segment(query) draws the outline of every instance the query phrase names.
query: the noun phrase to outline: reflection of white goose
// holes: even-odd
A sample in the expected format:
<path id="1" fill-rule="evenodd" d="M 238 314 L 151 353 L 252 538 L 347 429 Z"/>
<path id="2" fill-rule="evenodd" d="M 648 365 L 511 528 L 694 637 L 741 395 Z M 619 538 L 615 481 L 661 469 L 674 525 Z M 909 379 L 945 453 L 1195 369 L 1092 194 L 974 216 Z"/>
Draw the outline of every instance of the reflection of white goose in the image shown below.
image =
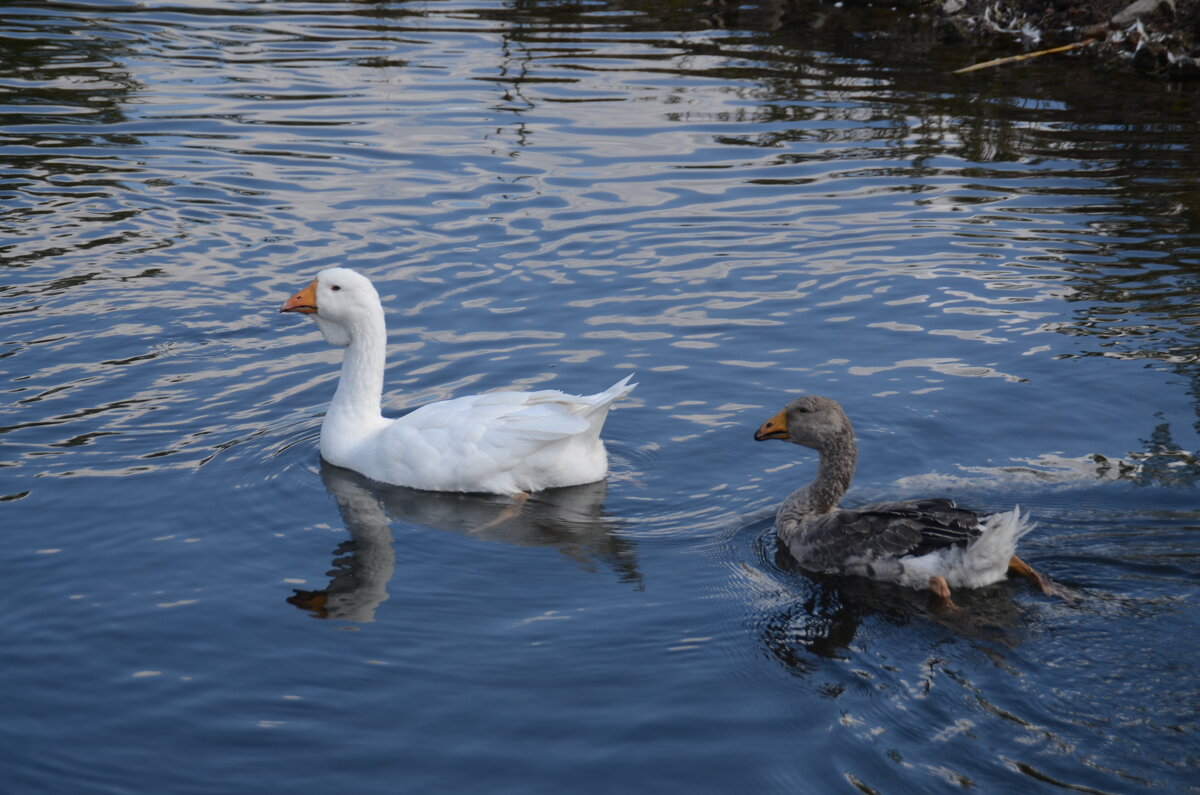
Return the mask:
<path id="1" fill-rule="evenodd" d="M 368 279 L 352 270 L 336 268 L 320 271 L 315 280 L 283 305 L 280 311 L 312 314 L 329 344 L 347 348 L 337 389 L 322 425 L 320 447 L 322 456 L 332 464 L 355 470 L 379 482 L 427 490 L 513 494 L 599 481 L 607 474 L 607 454 L 599 434 L 612 403 L 632 390 L 628 377 L 603 392 L 588 396 L 570 395 L 556 390 L 506 391 L 462 397 L 428 404 L 398 419 L 386 419 L 380 414 L 387 332 L 379 295 Z"/>
<path id="2" fill-rule="evenodd" d="M 335 618 L 360 622 L 374 621 L 375 608 L 388 598 L 387 587 L 395 569 L 395 554 L 392 535 L 387 517 L 377 497 L 366 488 L 351 479 L 339 475 L 335 468 L 322 464 L 322 481 L 337 503 L 342 519 L 351 535 L 351 542 L 338 547 L 337 553 L 353 553 L 348 557 L 336 557 L 333 578 L 326 589 L 311 591 L 298 590 L 288 601 L 323 618 Z"/>
<path id="3" fill-rule="evenodd" d="M 287 600 L 319 617 L 371 622 L 378 605 L 388 598 L 387 586 L 393 575 L 396 561 L 390 519 L 519 546 L 550 547 L 590 569 L 598 562 L 608 563 L 624 582 L 641 583 L 631 542 L 614 532 L 617 523 L 603 513 L 603 503 L 607 489 L 605 481 L 542 491 L 515 506 L 507 497 L 430 492 L 376 483 L 352 471 L 321 462 L 321 479 L 334 499 L 352 540 L 338 547 L 332 580 L 327 588 L 313 591 L 299 590 Z"/>
<path id="4" fill-rule="evenodd" d="M 848 489 L 855 470 L 857 453 L 852 426 L 839 404 L 828 397 L 806 396 L 794 400 L 759 428 L 755 440 L 781 439 L 818 450 L 821 459 L 815 481 L 793 492 L 780 506 L 776 522 L 777 535 L 804 567 L 823 573 L 859 575 L 917 588 L 929 588 L 944 605 L 951 605 L 950 587 L 977 587 L 1000 581 L 1010 571 L 1028 578 L 1046 593 L 1058 591 L 1014 554 L 1017 540 L 1034 526 L 1017 510 L 985 516 L 955 506 L 952 500 L 935 498 L 869 504 L 855 509 L 839 509 L 838 502 Z"/>

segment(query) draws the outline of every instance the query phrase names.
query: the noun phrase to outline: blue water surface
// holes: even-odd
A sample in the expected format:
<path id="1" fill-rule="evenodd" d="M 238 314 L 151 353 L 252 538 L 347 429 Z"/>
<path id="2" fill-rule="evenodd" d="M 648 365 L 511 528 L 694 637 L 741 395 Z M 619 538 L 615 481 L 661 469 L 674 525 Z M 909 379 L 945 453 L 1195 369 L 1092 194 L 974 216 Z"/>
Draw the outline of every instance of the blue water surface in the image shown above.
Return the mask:
<path id="1" fill-rule="evenodd" d="M 0 523 L 6 544 L 0 768 L 6 793 L 395 793 L 1200 792 L 1196 642 L 1200 628 L 1199 443 L 1200 95 L 1063 56 L 961 77 L 948 72 L 990 55 L 934 39 L 916 9 L 816 3 L 389 1 L 25 2 L 0 3 Z M 341 359 L 308 321 L 276 310 L 321 267 L 354 266 L 380 287 L 390 327 L 385 402 L 396 415 L 433 399 L 516 386 L 595 392 L 633 371 L 640 385 L 608 418 L 609 481 L 535 496 L 515 515 L 506 498 L 390 489 L 320 462 L 316 440 Z M 1039 521 L 1021 555 L 1074 594 L 1050 599 L 1015 581 L 959 595 L 960 612 L 934 613 L 922 593 L 807 575 L 775 547 L 773 507 L 814 472 L 809 450 L 751 440 L 757 426 L 801 392 L 835 396 L 854 420 L 863 459 L 847 502 L 941 494 L 989 512 L 1020 504 Z"/>

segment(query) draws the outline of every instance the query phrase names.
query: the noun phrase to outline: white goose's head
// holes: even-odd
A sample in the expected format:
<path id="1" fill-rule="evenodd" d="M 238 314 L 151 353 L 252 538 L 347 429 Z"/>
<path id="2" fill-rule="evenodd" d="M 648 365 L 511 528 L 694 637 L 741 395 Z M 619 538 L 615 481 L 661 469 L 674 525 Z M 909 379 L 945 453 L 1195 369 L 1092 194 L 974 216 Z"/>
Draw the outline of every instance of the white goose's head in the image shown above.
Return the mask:
<path id="1" fill-rule="evenodd" d="M 302 290 L 287 300 L 279 312 L 295 312 L 313 316 L 328 344 L 340 347 L 348 346 L 365 324 L 377 324 L 382 318 L 382 308 L 378 293 L 368 278 L 351 269 L 331 268 L 319 272 L 314 280 Z"/>

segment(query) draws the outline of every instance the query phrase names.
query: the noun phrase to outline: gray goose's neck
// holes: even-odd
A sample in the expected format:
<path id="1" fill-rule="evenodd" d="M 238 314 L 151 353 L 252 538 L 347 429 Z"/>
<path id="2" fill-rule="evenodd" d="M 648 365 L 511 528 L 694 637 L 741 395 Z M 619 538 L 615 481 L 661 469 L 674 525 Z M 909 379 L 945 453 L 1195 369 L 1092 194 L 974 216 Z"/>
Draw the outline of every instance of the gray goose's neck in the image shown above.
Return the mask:
<path id="1" fill-rule="evenodd" d="M 790 535 L 800 531 L 800 519 L 827 513 L 837 508 L 839 501 L 848 489 L 855 473 L 857 453 L 857 447 L 852 433 L 836 437 L 819 449 L 820 461 L 815 479 L 809 484 L 790 495 L 781 506 L 779 512 L 779 527 Z"/>

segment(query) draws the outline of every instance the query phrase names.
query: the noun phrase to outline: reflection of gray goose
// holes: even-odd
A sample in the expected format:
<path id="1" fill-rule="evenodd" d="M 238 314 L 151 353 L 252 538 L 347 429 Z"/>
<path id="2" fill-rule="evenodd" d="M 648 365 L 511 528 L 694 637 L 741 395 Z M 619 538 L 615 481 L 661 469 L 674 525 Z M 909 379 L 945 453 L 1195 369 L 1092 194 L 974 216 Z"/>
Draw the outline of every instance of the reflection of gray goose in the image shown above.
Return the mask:
<path id="1" fill-rule="evenodd" d="M 312 315 L 329 344 L 346 348 L 337 390 L 322 424 L 320 444 L 321 457 L 336 465 L 350 468 L 380 482 L 428 490 L 514 494 L 599 481 L 607 474 L 607 454 L 599 435 L 612 403 L 633 390 L 628 377 L 598 394 L 578 397 L 555 390 L 493 392 L 431 403 L 395 420 L 382 417 L 381 406 L 386 344 L 385 316 L 378 294 L 368 278 L 347 268 L 322 269 L 312 282 L 283 305 L 280 311 Z"/>
<path id="2" fill-rule="evenodd" d="M 320 617 L 365 622 L 373 620 L 375 609 L 388 597 L 387 588 L 396 564 L 390 521 L 395 520 L 519 546 L 551 547 L 589 569 L 602 562 L 611 567 L 623 582 L 642 583 L 631 542 L 615 532 L 617 522 L 604 514 L 603 505 L 607 487 L 606 481 L 538 492 L 515 506 L 508 497 L 430 492 L 376 483 L 354 472 L 321 461 L 321 477 L 327 489 L 334 498 L 352 539 L 337 548 L 331 582 L 326 589 L 298 591 L 287 601 Z"/>
<path id="3" fill-rule="evenodd" d="M 777 535 L 803 567 L 823 573 L 859 575 L 916 588 L 930 588 L 944 605 L 951 605 L 950 587 L 977 587 L 1000 581 L 1008 571 L 1029 578 L 1045 592 L 1051 592 L 1051 585 L 1014 554 L 1017 540 L 1035 526 L 1016 508 L 1008 512 L 983 516 L 955 506 L 952 500 L 938 498 L 874 503 L 852 510 L 838 508 L 838 502 L 850 486 L 856 466 L 857 451 L 852 426 L 839 404 L 828 397 L 808 396 L 795 399 L 758 429 L 755 440 L 782 439 L 817 450 L 821 456 L 816 480 L 792 493 L 779 507 L 776 523 Z"/>

